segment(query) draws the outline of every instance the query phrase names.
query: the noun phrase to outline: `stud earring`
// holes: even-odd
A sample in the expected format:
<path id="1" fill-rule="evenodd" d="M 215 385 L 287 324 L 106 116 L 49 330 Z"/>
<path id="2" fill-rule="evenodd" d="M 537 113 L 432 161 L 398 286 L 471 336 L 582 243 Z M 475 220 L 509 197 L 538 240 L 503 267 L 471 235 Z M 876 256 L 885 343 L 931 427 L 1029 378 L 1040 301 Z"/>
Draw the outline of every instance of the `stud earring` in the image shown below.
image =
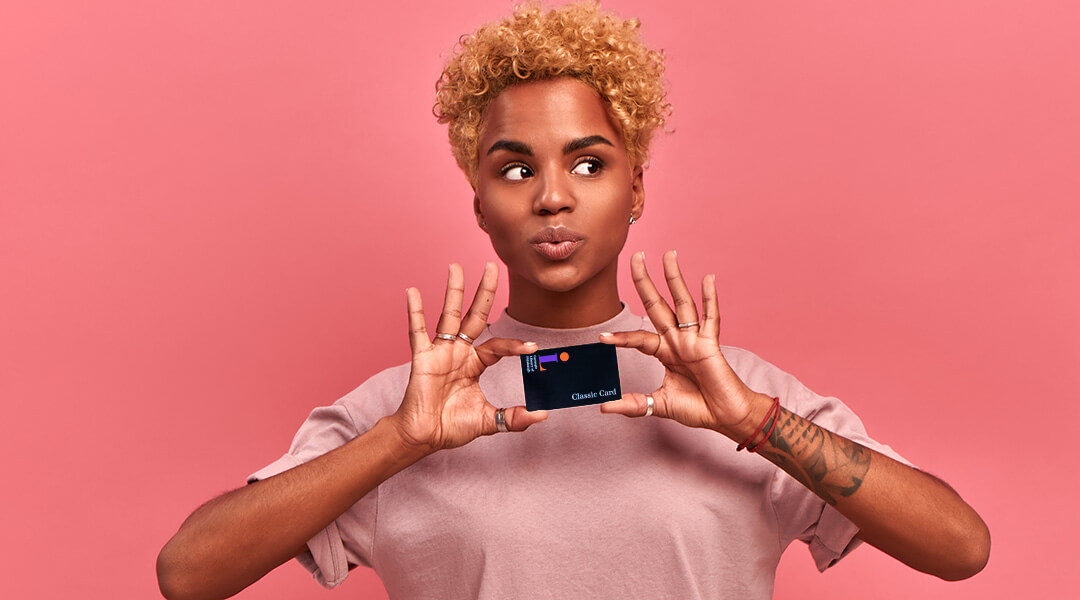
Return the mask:
<path id="1" fill-rule="evenodd" d="M 635 217 L 631 214 L 629 220 L 629 224 L 632 225 L 636 222 L 636 221 Z"/>

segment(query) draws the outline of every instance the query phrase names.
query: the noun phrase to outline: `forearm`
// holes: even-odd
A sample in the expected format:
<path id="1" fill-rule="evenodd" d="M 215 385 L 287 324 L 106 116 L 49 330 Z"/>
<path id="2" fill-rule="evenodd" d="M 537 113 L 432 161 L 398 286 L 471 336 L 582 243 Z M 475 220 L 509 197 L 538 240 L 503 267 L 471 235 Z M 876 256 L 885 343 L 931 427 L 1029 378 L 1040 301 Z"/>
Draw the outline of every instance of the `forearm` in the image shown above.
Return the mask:
<path id="1" fill-rule="evenodd" d="M 226 598 L 238 592 L 305 549 L 306 542 L 387 478 L 422 458 L 423 454 L 402 444 L 394 429 L 384 418 L 369 431 L 339 448 L 305 464 L 221 496 L 197 509 L 163 548 L 158 558 L 159 584 L 164 595 L 172 599 Z"/>
<path id="2" fill-rule="evenodd" d="M 979 515 L 944 483 L 933 477 L 822 428 L 781 407 L 774 426 L 769 419 L 762 431 L 773 430 L 757 451 L 833 506 L 860 529 L 859 537 L 915 569 L 949 580 L 962 579 L 975 574 L 985 565 L 989 551 L 989 531 Z M 771 400 L 761 396 L 755 403 L 754 416 L 749 422 L 760 423 L 767 413 Z M 752 430 L 740 432 L 740 441 L 752 434 Z"/>

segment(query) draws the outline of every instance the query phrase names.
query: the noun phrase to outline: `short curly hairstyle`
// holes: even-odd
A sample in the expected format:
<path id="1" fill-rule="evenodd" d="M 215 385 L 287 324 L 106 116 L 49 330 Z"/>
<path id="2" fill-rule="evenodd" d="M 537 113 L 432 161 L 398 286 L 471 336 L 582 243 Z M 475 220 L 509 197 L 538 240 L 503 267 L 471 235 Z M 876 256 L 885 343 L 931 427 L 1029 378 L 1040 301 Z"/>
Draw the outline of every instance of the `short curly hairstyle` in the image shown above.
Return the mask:
<path id="1" fill-rule="evenodd" d="M 647 48 L 639 36 L 640 22 L 636 19 L 625 20 L 600 8 L 598 2 L 568 4 L 545 12 L 536 1 L 515 7 L 512 17 L 480 26 L 473 34 L 462 36 L 436 85 L 436 103 L 433 111 L 439 122 L 449 124 L 449 139 L 457 163 L 474 186 L 479 156 L 479 135 L 484 109 L 503 89 L 520 82 L 566 76 L 575 78 L 595 89 L 606 102 L 609 114 L 619 123 L 631 164 L 639 166 L 646 162 L 651 134 L 663 125 L 672 108 L 665 97 L 663 52 Z"/>

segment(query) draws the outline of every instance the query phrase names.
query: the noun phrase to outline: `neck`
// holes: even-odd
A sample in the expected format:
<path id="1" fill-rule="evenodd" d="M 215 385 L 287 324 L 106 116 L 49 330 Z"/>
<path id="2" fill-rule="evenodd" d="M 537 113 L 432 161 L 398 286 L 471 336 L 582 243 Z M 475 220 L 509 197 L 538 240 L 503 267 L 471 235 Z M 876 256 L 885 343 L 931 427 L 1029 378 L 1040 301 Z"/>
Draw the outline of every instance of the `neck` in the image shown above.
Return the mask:
<path id="1" fill-rule="evenodd" d="M 588 281 L 573 289 L 565 291 L 555 291 L 543 288 L 532 282 L 517 276 L 513 272 L 509 273 L 509 296 L 507 312 L 511 317 L 523 323 L 539 327 L 563 329 L 589 327 L 609 320 L 621 312 L 623 307 L 619 297 L 617 279 L 617 263 L 612 263 L 609 267 Z"/>

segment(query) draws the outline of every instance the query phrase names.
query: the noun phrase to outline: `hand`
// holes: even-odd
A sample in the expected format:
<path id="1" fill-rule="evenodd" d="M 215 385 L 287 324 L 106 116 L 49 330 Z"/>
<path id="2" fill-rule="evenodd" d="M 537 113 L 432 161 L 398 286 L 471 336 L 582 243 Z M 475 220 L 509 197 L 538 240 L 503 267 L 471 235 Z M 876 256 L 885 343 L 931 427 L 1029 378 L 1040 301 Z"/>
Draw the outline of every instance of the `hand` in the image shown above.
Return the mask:
<path id="1" fill-rule="evenodd" d="M 504 357 L 534 352 L 538 349 L 534 343 L 493 337 L 477 347 L 458 336 L 451 340 L 436 338 L 433 342 L 428 335 L 419 290 L 407 288 L 407 298 L 412 356 L 410 377 L 402 403 L 392 418 L 406 444 L 428 452 L 461 446 L 480 436 L 496 433 L 496 408 L 487 401 L 479 387 L 478 378 L 485 369 Z M 482 334 L 494 299 L 498 276 L 497 266 L 489 261 L 468 313 L 461 317 L 464 289 L 464 277 L 460 265 L 450 264 L 443 308 L 436 330 L 437 334 L 464 335 L 474 339 Z M 527 412 L 523 405 L 505 409 L 506 424 L 509 431 L 523 431 L 531 425 L 547 418 L 546 411 Z"/>
<path id="2" fill-rule="evenodd" d="M 646 270 L 643 253 L 634 254 L 631 259 L 631 273 L 638 293 L 657 334 L 642 330 L 601 335 L 600 342 L 622 347 L 634 348 L 647 355 L 655 356 L 666 367 L 662 386 L 650 394 L 654 399 L 654 415 L 675 420 L 688 426 L 714 429 L 734 438 L 739 424 L 747 420 L 756 394 L 746 386 L 728 365 L 719 347 L 719 318 L 714 275 L 708 275 L 702 279 L 703 314 L 698 325 L 678 326 L 699 322 L 696 305 L 682 277 L 674 251 L 668 251 L 663 258 L 665 275 L 675 306 L 674 312 L 655 287 Z M 646 394 L 623 394 L 621 399 L 601 404 L 601 412 L 644 417 L 647 406 Z"/>

